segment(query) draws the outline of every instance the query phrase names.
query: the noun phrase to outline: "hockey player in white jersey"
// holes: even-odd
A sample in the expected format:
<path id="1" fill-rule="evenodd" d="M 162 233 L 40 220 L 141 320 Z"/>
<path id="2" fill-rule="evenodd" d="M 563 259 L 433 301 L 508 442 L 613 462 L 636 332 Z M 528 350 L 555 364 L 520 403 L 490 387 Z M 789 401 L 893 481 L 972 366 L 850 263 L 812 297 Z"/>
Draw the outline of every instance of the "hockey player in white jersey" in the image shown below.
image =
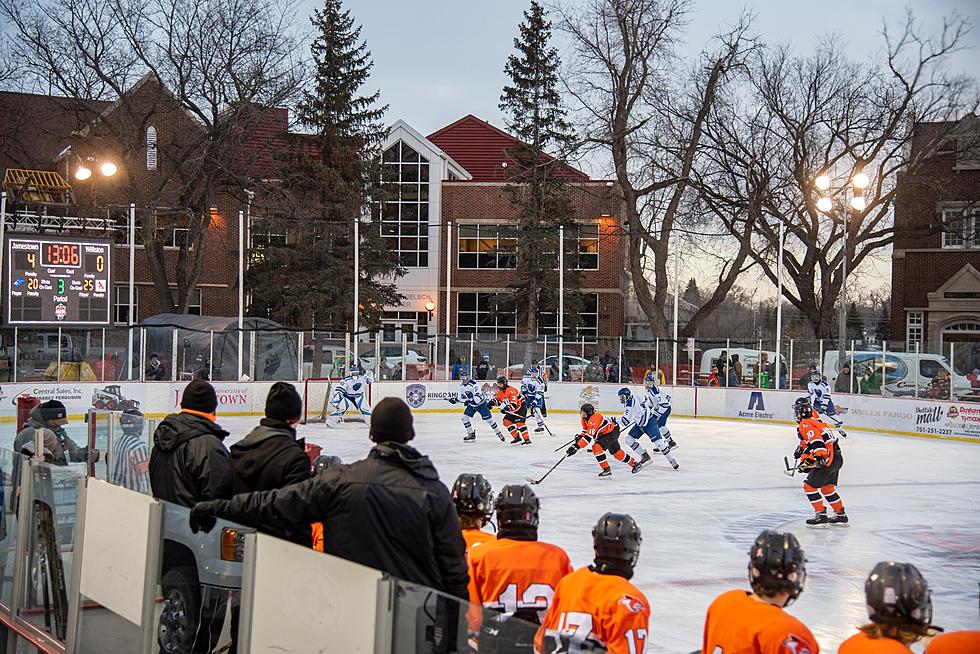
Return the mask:
<path id="1" fill-rule="evenodd" d="M 467 434 L 463 438 L 463 442 L 472 442 L 476 440 L 476 433 L 470 419 L 478 412 L 481 417 L 493 430 L 499 440 L 504 441 L 505 437 L 491 414 L 487 396 L 472 378 L 469 366 L 464 366 L 460 372 L 460 386 L 456 397 L 447 398 L 452 404 L 461 403 L 465 406 L 461 419 Z"/>
<path id="2" fill-rule="evenodd" d="M 365 372 L 356 364 L 352 364 L 348 370 L 348 374 L 339 381 L 333 395 L 331 403 L 335 410 L 328 416 L 334 421 L 343 421 L 343 417 L 352 406 L 364 416 L 371 417 L 370 407 L 365 405 L 366 401 L 365 394 L 368 387 L 373 381 L 373 375 Z"/>
<path id="3" fill-rule="evenodd" d="M 679 465 L 670 452 L 670 448 L 660 432 L 657 418 L 651 409 L 641 400 L 633 396 L 629 388 L 623 387 L 618 392 L 619 400 L 624 406 L 624 415 L 619 419 L 622 426 L 633 425 L 625 437 L 626 444 L 640 457 L 639 464 L 644 464 L 650 460 L 650 456 L 638 442 L 643 435 L 647 436 L 665 457 L 674 469 L 678 469 Z"/>
<path id="4" fill-rule="evenodd" d="M 834 423 L 833 426 L 838 432 L 841 437 L 847 437 L 846 433 L 842 427 L 842 422 L 837 416 L 836 409 L 832 401 L 830 385 L 827 380 L 823 377 L 819 371 L 814 370 L 810 372 L 810 380 L 808 384 L 808 389 L 810 402 L 816 411 L 822 416 L 827 418 Z"/>
<path id="5" fill-rule="evenodd" d="M 679 446 L 672 438 L 670 430 L 667 424 L 667 420 L 671 412 L 671 396 L 662 392 L 661 388 L 656 383 L 656 379 L 651 373 L 644 378 L 645 393 L 642 402 L 652 413 L 657 422 L 660 435 L 670 449 L 675 449 Z"/>
<path id="6" fill-rule="evenodd" d="M 535 418 L 537 425 L 534 432 L 544 432 L 546 427 L 542 415 L 542 408 L 544 400 L 545 390 L 545 381 L 541 378 L 540 369 L 536 366 L 531 366 L 524 375 L 522 381 L 520 391 L 528 407 L 529 411 Z"/>

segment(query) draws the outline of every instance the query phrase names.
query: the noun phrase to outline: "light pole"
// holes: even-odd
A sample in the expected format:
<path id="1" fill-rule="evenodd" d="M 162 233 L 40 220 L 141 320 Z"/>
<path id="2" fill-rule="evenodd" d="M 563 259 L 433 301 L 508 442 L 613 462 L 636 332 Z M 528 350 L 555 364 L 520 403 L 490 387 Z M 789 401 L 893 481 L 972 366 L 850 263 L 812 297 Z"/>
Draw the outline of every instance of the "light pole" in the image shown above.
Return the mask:
<path id="1" fill-rule="evenodd" d="M 848 183 L 836 188 L 844 191 L 845 201 L 850 194 L 849 207 L 842 212 L 843 216 L 842 280 L 840 295 L 839 326 L 839 356 L 838 365 L 842 364 L 845 358 L 846 340 L 846 288 L 847 276 L 849 219 L 852 212 L 863 212 L 866 208 L 864 189 L 869 185 L 870 179 L 859 164 Z M 825 215 L 832 215 L 834 211 L 832 180 L 828 174 L 822 173 L 815 178 L 814 183 L 817 189 L 823 192 L 816 204 L 818 210 Z"/>

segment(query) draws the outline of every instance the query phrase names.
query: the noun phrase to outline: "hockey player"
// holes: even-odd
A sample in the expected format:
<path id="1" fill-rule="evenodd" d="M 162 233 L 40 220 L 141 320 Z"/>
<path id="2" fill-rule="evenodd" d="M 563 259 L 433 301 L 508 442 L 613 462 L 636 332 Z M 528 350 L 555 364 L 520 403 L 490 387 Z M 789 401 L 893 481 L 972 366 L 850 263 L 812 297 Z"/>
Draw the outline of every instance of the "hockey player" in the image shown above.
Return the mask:
<path id="1" fill-rule="evenodd" d="M 452 404 L 461 403 L 465 406 L 461 419 L 467 433 L 463 438 L 463 442 L 472 442 L 476 440 L 476 433 L 470 419 L 478 412 L 481 417 L 493 430 L 499 440 L 504 441 L 505 437 L 491 414 L 485 394 L 472 378 L 469 366 L 463 366 L 460 371 L 460 384 L 457 396 L 448 399 Z"/>
<path id="2" fill-rule="evenodd" d="M 503 414 L 503 424 L 512 436 L 511 444 L 531 445 L 531 440 L 526 426 L 527 406 L 522 400 L 517 388 L 509 385 L 508 380 L 504 375 L 497 378 L 497 389 L 493 403 Z"/>
<path id="3" fill-rule="evenodd" d="M 810 380 L 808 384 L 809 400 L 815 410 L 820 414 L 833 422 L 835 428 L 841 437 L 847 437 L 846 433 L 842 427 L 842 421 L 837 417 L 836 410 L 831 397 L 831 389 L 827 380 L 816 370 L 810 371 Z"/>
<path id="4" fill-rule="evenodd" d="M 653 373 L 648 373 L 644 380 L 644 386 L 646 390 L 643 401 L 656 419 L 660 437 L 662 437 L 670 449 L 678 448 L 677 443 L 672 439 L 669 427 L 667 425 L 667 419 L 671 412 L 671 396 L 662 392 Z"/>
<path id="5" fill-rule="evenodd" d="M 900 563 L 885 561 L 877 564 L 871 572 L 865 584 L 866 601 L 870 622 L 859 627 L 859 632 L 843 642 L 837 654 L 908 654 L 912 652 L 909 646 L 938 631 L 931 623 L 933 611 L 931 592 L 925 579 L 916 567 L 909 563 Z M 960 651 L 977 651 L 965 649 Z"/>
<path id="6" fill-rule="evenodd" d="M 748 570 L 752 593 L 741 590 L 727 591 L 715 599 L 707 610 L 703 634 L 702 652 L 708 654 L 718 652 L 731 652 L 761 654 L 819 654 L 818 643 L 808 628 L 800 621 L 783 610 L 803 592 L 805 580 L 805 560 L 804 553 L 793 533 L 765 530 L 759 534 L 751 548 Z"/>
<path id="7" fill-rule="evenodd" d="M 591 444 L 591 449 L 601 470 L 598 476 L 603 479 L 611 477 L 612 473 L 606 455 L 607 450 L 617 460 L 627 464 L 635 474 L 643 466 L 621 449 L 618 439 L 620 431 L 619 426 L 616 422 L 605 418 L 601 413 L 597 412 L 592 404 L 586 403 L 581 406 L 580 413 L 582 430 L 577 436 L 575 441 L 566 451 L 566 456 L 572 456 L 579 450 Z"/>
<path id="8" fill-rule="evenodd" d="M 536 627 L 549 609 L 554 592 L 562 578 L 572 572 L 570 559 L 563 549 L 555 545 L 538 541 L 539 501 L 529 485 L 507 485 L 498 495 L 495 505 L 498 529 L 497 540 L 479 544 L 471 549 L 469 557 L 470 601 L 487 609 L 499 611 L 500 615 L 485 612 L 481 625 L 470 620 L 470 629 L 480 628 L 479 651 L 518 652 L 531 652 Z"/>
<path id="9" fill-rule="evenodd" d="M 365 393 L 368 387 L 372 382 L 372 376 L 363 372 L 357 364 L 351 364 L 348 373 L 338 384 L 331 402 L 334 410 L 329 417 L 334 420 L 341 422 L 348 409 L 352 406 L 364 416 L 370 417 L 371 413 L 369 409 L 364 407 L 365 401 Z"/>
<path id="10" fill-rule="evenodd" d="M 546 429 L 542 414 L 542 408 L 544 404 L 546 386 L 546 382 L 542 379 L 540 369 L 536 366 L 531 366 L 523 377 L 520 392 L 528 409 L 529 413 L 535 417 L 537 424 L 535 432 L 542 432 Z"/>
<path id="11" fill-rule="evenodd" d="M 815 528 L 825 527 L 829 524 L 847 526 L 849 520 L 837 491 L 838 476 L 843 463 L 843 458 L 839 444 L 826 430 L 822 422 L 816 418 L 808 398 L 802 397 L 795 402 L 794 409 L 798 422 L 798 435 L 800 442 L 793 457 L 799 460 L 798 471 L 809 473 L 802 487 L 815 511 L 815 516 L 805 521 L 808 527 Z M 828 518 L 824 501 L 830 504 L 835 513 L 834 517 Z"/>
<path id="12" fill-rule="evenodd" d="M 468 557 L 470 550 L 475 544 L 495 540 L 495 535 L 482 531 L 482 527 L 486 525 L 493 512 L 493 502 L 492 489 L 488 480 L 481 474 L 463 473 L 458 476 L 451 489 L 451 493 L 459 519 L 463 537 L 466 543 L 466 552 Z"/>
<path id="13" fill-rule="evenodd" d="M 605 513 L 599 520 L 592 531 L 595 557 L 592 565 L 578 569 L 559 583 L 550 607 L 536 636 L 535 651 L 539 654 L 554 654 L 596 650 L 617 654 L 638 654 L 648 650 L 650 606 L 644 595 L 630 581 L 638 558 L 642 540 L 640 531 L 630 514 Z"/>
<path id="14" fill-rule="evenodd" d="M 659 432 L 659 423 L 653 411 L 648 408 L 645 402 L 634 397 L 628 387 L 624 387 L 619 390 L 618 394 L 620 401 L 624 406 L 624 413 L 620 420 L 623 427 L 632 424 L 630 431 L 626 434 L 624 439 L 627 445 L 640 457 L 639 464 L 644 465 L 650 460 L 650 456 L 638 442 L 645 434 L 666 458 L 674 469 L 678 469 L 679 465 L 670 452 L 670 448 Z"/>

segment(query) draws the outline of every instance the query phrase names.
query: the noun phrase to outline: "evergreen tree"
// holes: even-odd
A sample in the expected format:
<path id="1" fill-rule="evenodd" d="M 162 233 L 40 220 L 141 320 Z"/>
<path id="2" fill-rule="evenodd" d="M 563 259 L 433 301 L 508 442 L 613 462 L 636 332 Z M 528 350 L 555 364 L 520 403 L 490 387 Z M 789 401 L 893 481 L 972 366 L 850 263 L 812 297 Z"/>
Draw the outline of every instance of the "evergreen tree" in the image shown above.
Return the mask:
<path id="1" fill-rule="evenodd" d="M 341 0 L 325 0 L 323 8 L 315 11 L 311 21 L 316 35 L 311 48 L 315 71 L 313 82 L 296 108 L 298 121 L 310 133 L 297 136 L 290 151 L 296 153 L 283 167 L 283 177 L 287 182 L 290 235 L 289 246 L 264 248 L 258 254 L 262 260 L 249 269 L 253 295 L 252 312 L 292 325 L 304 324 L 349 328 L 353 323 L 353 220 L 360 217 L 359 299 L 364 327 L 379 324 L 383 307 L 401 302 L 393 279 L 403 272 L 396 258 L 385 247 L 380 231 L 380 221 L 365 220 L 370 206 L 380 200 L 380 150 L 387 131 L 382 121 L 387 106 L 378 106 L 379 92 L 369 95 L 360 94 L 373 65 L 370 52 L 348 10 L 343 9 Z"/>
<path id="2" fill-rule="evenodd" d="M 848 304 L 848 311 L 846 317 L 847 340 L 863 341 L 863 331 L 864 323 L 857 304 L 853 301 Z"/>
<path id="3" fill-rule="evenodd" d="M 690 278 L 682 295 L 682 299 L 692 305 L 695 309 L 700 307 L 702 302 L 702 298 L 695 279 L 694 278 Z"/>
<path id="4" fill-rule="evenodd" d="M 512 82 L 504 87 L 499 106 L 505 114 L 507 128 L 520 142 L 506 153 L 509 159 L 507 192 L 518 214 L 516 282 L 510 286 L 510 300 L 515 306 L 519 324 L 526 325 L 532 341 L 539 330 L 539 314 L 543 311 L 556 312 L 558 282 L 557 259 L 559 226 L 565 225 L 565 301 L 566 327 L 576 325 L 579 299 L 575 292 L 580 276 L 576 273 L 577 237 L 569 192 L 560 173 L 563 165 L 561 158 L 572 145 L 572 133 L 558 89 L 558 71 L 560 64 L 557 49 L 551 46 L 551 26 L 540 3 L 532 0 L 514 42 L 516 52 L 509 56 L 504 70 Z M 525 363 L 530 363 L 530 345 L 525 353 Z"/>

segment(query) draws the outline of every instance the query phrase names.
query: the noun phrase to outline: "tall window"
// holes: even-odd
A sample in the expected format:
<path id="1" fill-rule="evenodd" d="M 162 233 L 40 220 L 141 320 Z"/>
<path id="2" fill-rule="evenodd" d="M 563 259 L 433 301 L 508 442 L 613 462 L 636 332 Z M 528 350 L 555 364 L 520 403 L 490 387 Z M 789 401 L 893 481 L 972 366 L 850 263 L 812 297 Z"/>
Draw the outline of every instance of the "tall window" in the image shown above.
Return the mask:
<path id="1" fill-rule="evenodd" d="M 580 224 L 577 228 L 578 255 L 577 268 L 583 270 L 597 270 L 599 258 L 599 224 Z"/>
<path id="2" fill-rule="evenodd" d="M 493 293 L 458 293 L 456 301 L 457 315 L 457 333 L 464 334 L 478 334 L 491 336 L 512 335 L 516 333 L 515 327 L 516 323 L 514 312 L 504 307 L 499 303 L 497 295 Z"/>
<path id="3" fill-rule="evenodd" d="M 126 285 L 115 285 L 115 313 L 114 317 L 117 324 L 128 324 L 129 312 L 129 287 L 127 283 Z M 134 286 L 134 324 L 139 321 L 139 300 L 140 290 L 139 286 Z"/>
<path id="4" fill-rule="evenodd" d="M 202 310 L 203 306 L 203 296 L 202 289 L 198 287 L 194 289 L 190 292 L 187 315 L 198 315 L 199 316 L 203 314 Z M 171 293 L 172 299 L 175 305 L 178 302 L 177 289 L 171 289 Z"/>
<path id="5" fill-rule="evenodd" d="M 906 347 L 907 351 L 914 351 L 916 344 L 921 344 L 923 341 L 923 332 L 924 316 L 923 312 L 915 311 L 909 311 L 907 314 L 907 340 Z"/>
<path id="6" fill-rule="evenodd" d="M 971 212 L 958 208 L 952 208 L 943 210 L 943 218 L 942 247 L 946 249 L 959 249 L 980 247 L 980 211 L 975 210 Z"/>
<path id="7" fill-rule="evenodd" d="M 580 294 L 581 302 L 577 315 L 578 321 L 577 325 L 570 324 L 566 314 L 565 339 L 584 339 L 588 341 L 596 341 L 598 334 L 598 294 L 593 293 Z M 547 312 L 543 311 L 539 313 L 539 336 L 558 336 L 557 311 Z"/>
<path id="8" fill-rule="evenodd" d="M 383 153 L 383 167 L 382 176 L 385 192 L 385 199 L 376 210 L 376 216 L 380 218 L 382 236 L 388 248 L 397 253 L 401 264 L 406 267 L 428 267 L 429 173 L 429 161 L 400 140 Z"/>
<path id="9" fill-rule="evenodd" d="M 157 132 L 154 126 L 149 126 L 146 131 L 146 166 L 148 171 L 155 171 L 157 168 Z"/>
<path id="10" fill-rule="evenodd" d="M 516 225 L 460 224 L 458 231 L 459 250 L 458 267 L 468 269 L 511 269 L 516 267 Z"/>

